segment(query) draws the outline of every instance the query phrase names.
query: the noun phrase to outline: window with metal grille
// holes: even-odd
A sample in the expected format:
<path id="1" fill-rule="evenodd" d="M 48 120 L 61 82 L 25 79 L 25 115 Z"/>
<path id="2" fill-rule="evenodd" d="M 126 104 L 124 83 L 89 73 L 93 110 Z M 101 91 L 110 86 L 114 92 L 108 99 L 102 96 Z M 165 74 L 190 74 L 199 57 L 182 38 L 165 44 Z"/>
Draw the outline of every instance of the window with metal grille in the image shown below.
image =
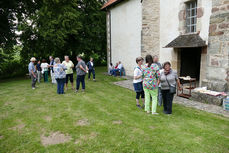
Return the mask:
<path id="1" fill-rule="evenodd" d="M 197 16 L 197 1 L 195 0 L 196 1 L 191 1 L 186 3 L 186 31 L 187 33 L 191 33 L 196 32 Z"/>

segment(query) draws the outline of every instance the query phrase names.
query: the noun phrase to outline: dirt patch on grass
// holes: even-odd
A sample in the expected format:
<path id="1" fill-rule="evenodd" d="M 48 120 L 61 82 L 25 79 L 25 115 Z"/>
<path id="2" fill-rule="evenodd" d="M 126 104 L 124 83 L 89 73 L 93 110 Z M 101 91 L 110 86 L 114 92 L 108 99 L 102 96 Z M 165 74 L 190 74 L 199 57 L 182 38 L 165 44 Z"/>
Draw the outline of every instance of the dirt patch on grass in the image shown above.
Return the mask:
<path id="1" fill-rule="evenodd" d="M 77 126 L 86 126 L 90 125 L 89 120 L 87 119 L 82 119 L 77 121 Z"/>
<path id="2" fill-rule="evenodd" d="M 66 135 L 59 132 L 56 132 L 52 133 L 48 136 L 46 136 L 42 135 L 41 137 L 41 141 L 42 145 L 46 146 L 51 145 L 60 144 L 65 143 L 71 141 L 72 137 L 71 139 L 71 136 Z"/>
<path id="3" fill-rule="evenodd" d="M 49 116 L 45 116 L 45 118 L 44 119 L 49 122 L 53 119 Z"/>
<path id="4" fill-rule="evenodd" d="M 121 120 L 116 120 L 118 121 L 114 121 L 111 123 L 119 125 L 123 123 Z"/>
<path id="5" fill-rule="evenodd" d="M 155 129 L 157 127 L 151 126 L 148 127 L 151 129 Z"/>
<path id="6" fill-rule="evenodd" d="M 83 141 L 86 141 L 95 139 L 97 137 L 97 133 L 93 132 L 88 135 L 84 135 L 80 136 L 80 138 L 75 141 L 75 144 L 82 144 Z"/>
<path id="7" fill-rule="evenodd" d="M 18 123 L 19 124 L 14 127 L 10 128 L 12 130 L 20 130 L 24 128 L 25 126 L 25 124 L 20 120 L 17 121 Z"/>
<path id="8" fill-rule="evenodd" d="M 0 134 L 0 139 L 3 139 L 5 137 L 1 135 Z"/>

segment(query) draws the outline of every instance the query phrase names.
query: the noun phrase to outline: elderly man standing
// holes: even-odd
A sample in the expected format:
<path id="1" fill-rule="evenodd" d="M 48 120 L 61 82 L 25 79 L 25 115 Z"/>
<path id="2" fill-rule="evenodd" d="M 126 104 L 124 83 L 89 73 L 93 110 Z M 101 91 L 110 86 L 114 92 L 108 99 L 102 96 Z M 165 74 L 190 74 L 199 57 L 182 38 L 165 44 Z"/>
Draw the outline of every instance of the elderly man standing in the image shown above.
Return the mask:
<path id="1" fill-rule="evenodd" d="M 54 73 L 53 67 L 55 64 L 54 60 L 52 56 L 49 56 L 50 64 L 49 64 L 51 79 L 53 84 L 57 83 L 56 82 L 55 76 Z"/>
<path id="2" fill-rule="evenodd" d="M 161 106 L 162 104 L 162 95 L 161 88 L 161 84 L 159 84 L 158 89 L 158 105 Z M 160 70 L 161 73 L 162 70 L 162 66 L 159 62 L 159 59 L 157 55 L 156 54 L 153 58 L 153 62 L 158 65 L 158 66 Z"/>
<path id="3" fill-rule="evenodd" d="M 70 59 L 69 61 L 69 56 L 66 56 L 64 57 L 65 59 L 66 60 L 61 63 L 66 66 L 67 69 L 65 70 L 66 74 L 66 81 L 65 79 L 66 87 L 66 91 L 68 88 L 68 80 L 70 80 L 72 88 L 72 90 L 74 90 L 73 81 L 73 71 L 74 65 L 72 61 Z"/>
<path id="4" fill-rule="evenodd" d="M 93 81 L 95 81 L 95 70 L 94 65 L 93 58 L 90 58 L 90 60 L 87 64 L 89 71 L 88 78 L 90 81 L 91 72 L 93 75 Z"/>
<path id="5" fill-rule="evenodd" d="M 31 78 L 32 85 L 32 89 L 35 89 L 36 82 L 37 78 L 36 80 L 37 77 L 36 74 L 36 70 L 34 64 L 36 60 L 33 56 L 30 60 L 30 62 L 28 66 L 29 73 Z"/>

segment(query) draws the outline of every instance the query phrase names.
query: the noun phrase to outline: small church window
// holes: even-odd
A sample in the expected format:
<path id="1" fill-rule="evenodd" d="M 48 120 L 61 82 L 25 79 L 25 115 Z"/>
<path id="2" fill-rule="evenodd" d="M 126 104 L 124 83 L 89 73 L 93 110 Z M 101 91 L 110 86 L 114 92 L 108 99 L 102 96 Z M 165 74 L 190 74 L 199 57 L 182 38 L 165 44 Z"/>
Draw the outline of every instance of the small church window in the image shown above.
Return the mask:
<path id="1" fill-rule="evenodd" d="M 186 5 L 186 31 L 187 33 L 191 33 L 196 32 L 197 16 L 197 1 L 195 0 L 193 1 L 187 2 Z"/>

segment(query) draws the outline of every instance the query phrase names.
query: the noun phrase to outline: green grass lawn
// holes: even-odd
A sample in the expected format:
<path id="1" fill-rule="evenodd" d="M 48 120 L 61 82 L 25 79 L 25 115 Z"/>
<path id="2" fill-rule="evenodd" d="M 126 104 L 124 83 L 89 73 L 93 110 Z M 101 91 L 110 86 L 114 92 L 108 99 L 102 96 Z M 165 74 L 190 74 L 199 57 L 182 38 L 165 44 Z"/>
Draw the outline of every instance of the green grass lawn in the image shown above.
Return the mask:
<path id="1" fill-rule="evenodd" d="M 71 90 L 67 91 L 65 95 L 56 95 L 56 85 L 53 86 L 49 83 L 43 83 L 39 84 L 39 88 L 31 91 L 30 80 L 23 79 L 5 80 L 0 83 L 0 153 L 9 152 L 14 153 L 21 152 L 30 153 L 34 152 L 67 153 L 71 152 L 110 153 L 126 153 L 133 152 L 140 153 L 177 152 L 186 153 L 190 152 L 201 153 L 207 152 L 220 153 L 225 153 L 229 152 L 229 119 L 224 117 L 208 113 L 178 105 L 174 105 L 173 109 L 174 113 L 170 116 L 162 114 L 162 107 L 157 107 L 160 114 L 155 116 L 147 114 L 135 106 L 135 92 L 114 85 L 111 83 L 121 79 L 103 75 L 104 68 L 98 68 L 96 71 L 97 82 L 90 81 L 86 80 L 86 93 L 80 92 L 76 94 Z M 49 143 L 53 143 L 60 140 L 66 143 L 47 145 Z M 55 138 L 55 133 L 57 137 L 55 140 L 46 140 L 46 138 Z"/>

